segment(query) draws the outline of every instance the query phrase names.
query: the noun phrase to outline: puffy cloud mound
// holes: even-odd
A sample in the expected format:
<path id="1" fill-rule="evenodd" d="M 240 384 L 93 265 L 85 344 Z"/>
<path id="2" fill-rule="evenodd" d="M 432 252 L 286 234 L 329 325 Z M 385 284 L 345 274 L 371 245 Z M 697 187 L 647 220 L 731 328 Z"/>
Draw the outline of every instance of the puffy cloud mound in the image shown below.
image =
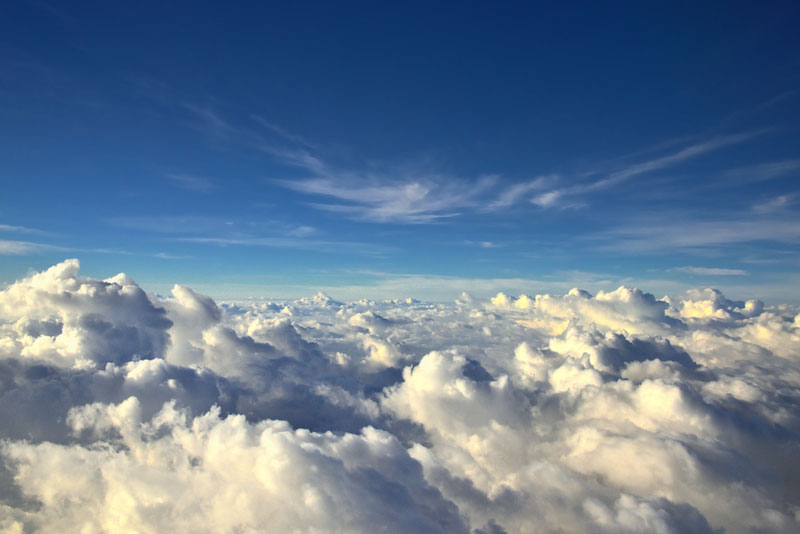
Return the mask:
<path id="1" fill-rule="evenodd" d="M 454 504 L 444 499 L 439 491 L 426 482 L 421 467 L 392 434 L 366 426 L 359 434 L 316 433 L 293 429 L 284 421 L 265 420 L 251 425 L 241 414 L 220 418 L 219 408 L 190 419 L 170 402 L 150 420 L 143 420 L 139 400 L 133 396 L 119 404 L 90 404 L 70 410 L 69 419 L 75 433 L 89 433 L 111 447 L 89 448 L 41 443 L 13 442 L 3 446 L 3 452 L 17 467 L 16 482 L 24 493 L 43 504 L 40 513 L 17 512 L 18 520 L 27 521 L 42 531 L 55 532 L 372 532 L 376 529 L 401 533 L 453 533 L 469 531 Z"/>
<path id="2" fill-rule="evenodd" d="M 179 284 L 164 298 L 149 295 L 124 274 L 103 281 L 79 277 L 77 260 L 69 260 L 11 285 L 0 293 L 0 531 L 5 532 L 428 532 L 489 534 L 540 532 L 633 533 L 800 532 L 800 313 L 791 307 L 731 300 L 712 288 L 662 299 L 631 287 L 594 295 L 575 289 L 564 295 L 505 295 L 483 300 L 465 295 L 450 306 L 412 300 L 338 302 L 322 294 L 292 302 L 218 303 Z"/>
<path id="3" fill-rule="evenodd" d="M 111 362 L 119 364 L 136 359 L 149 359 L 163 353 L 168 339 L 167 331 L 172 325 L 163 308 L 153 304 L 144 291 L 125 275 L 121 274 L 104 281 L 81 278 L 77 276 L 79 265 L 77 260 L 68 260 L 47 270 L 15 283 L 1 293 L 0 300 L 0 318 L 3 322 L 0 334 L 4 337 L 0 350 L 3 354 L 43 360 L 61 367 L 92 367 Z"/>

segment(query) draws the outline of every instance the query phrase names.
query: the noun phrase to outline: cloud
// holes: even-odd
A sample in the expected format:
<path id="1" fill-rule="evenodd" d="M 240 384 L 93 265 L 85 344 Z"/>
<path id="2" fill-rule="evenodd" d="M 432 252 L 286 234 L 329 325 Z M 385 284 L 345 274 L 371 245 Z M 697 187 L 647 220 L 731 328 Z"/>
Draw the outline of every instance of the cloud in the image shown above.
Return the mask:
<path id="1" fill-rule="evenodd" d="M 787 218 L 777 219 L 766 218 L 743 220 L 667 220 L 660 222 L 637 221 L 588 236 L 586 238 L 602 242 L 601 249 L 633 252 L 662 252 L 666 250 L 695 250 L 711 246 L 721 246 L 752 242 L 775 242 L 794 243 L 800 239 L 800 222 Z"/>
<path id="2" fill-rule="evenodd" d="M 761 202 L 753 206 L 753 210 L 759 213 L 768 214 L 780 211 L 793 204 L 796 195 L 792 193 L 793 194 L 786 194 L 777 196 L 763 202 Z"/>
<path id="3" fill-rule="evenodd" d="M 26 255 L 41 254 L 51 252 L 88 252 L 102 254 L 115 254 L 128 255 L 131 253 L 126 250 L 98 248 L 82 248 L 62 246 L 50 244 L 26 241 L 12 240 L 4 240 L 0 239 L 0 255 Z"/>
<path id="4" fill-rule="evenodd" d="M 352 241 L 345 241 L 310 239 L 304 237 L 315 232 L 306 230 L 303 226 L 297 231 L 290 231 L 290 235 L 286 237 L 256 237 L 252 236 L 232 237 L 184 237 L 178 239 L 184 242 L 206 244 L 221 246 L 237 246 L 283 248 L 309 250 L 320 252 L 337 253 L 344 251 L 365 254 L 381 255 L 392 251 L 392 247 Z"/>
<path id="5" fill-rule="evenodd" d="M 0 255 L 24 255 L 43 252 L 50 250 L 58 250 L 58 247 L 54 247 L 46 244 L 23 241 L 9 240 L 0 240 Z"/>
<path id="6" fill-rule="evenodd" d="M 314 150 L 318 150 L 318 147 L 314 144 L 310 142 L 302 136 L 292 133 L 285 129 L 275 124 L 256 114 L 253 114 L 249 117 L 261 126 L 274 133 L 286 140 L 295 144 L 300 145 L 308 149 Z"/>
<path id="7" fill-rule="evenodd" d="M 478 241 L 466 240 L 464 243 L 467 245 L 490 249 L 493 248 L 500 248 L 504 245 L 489 241 Z"/>
<path id="8" fill-rule="evenodd" d="M 77 260 L 68 260 L 0 290 L 0 527 L 7 531 L 103 532 L 112 530 L 218 532 L 273 530 L 331 532 L 521 533 L 530 531 L 701 533 L 797 532 L 798 526 L 800 415 L 800 308 L 729 298 L 715 289 L 699 289 L 666 299 L 628 286 L 592 294 L 577 288 L 558 294 L 501 293 L 490 299 L 465 296 L 450 305 L 406 299 L 337 301 L 323 294 L 292 301 L 219 302 L 178 284 L 166 298 L 148 294 L 124 273 L 104 280 L 81 277 Z M 464 279 L 451 282 L 473 290 Z"/>
<path id="9" fill-rule="evenodd" d="M 201 193 L 207 193 L 216 188 L 216 186 L 213 181 L 207 178 L 188 174 L 168 174 L 167 178 L 172 181 L 174 185 L 183 189 Z"/>
<path id="10" fill-rule="evenodd" d="M 605 177 L 591 182 L 577 184 L 544 192 L 531 199 L 533 203 L 544 208 L 556 207 L 564 199 L 605 189 L 615 186 L 637 176 L 667 168 L 710 152 L 729 146 L 745 142 L 765 132 L 763 131 L 755 131 L 717 137 L 687 146 L 682 149 L 667 155 L 630 165 L 621 169 L 608 173 Z"/>
<path id="11" fill-rule="evenodd" d="M 188 111 L 197 122 L 197 125 L 203 129 L 213 137 L 223 138 L 227 138 L 238 133 L 235 127 L 212 108 L 191 103 L 183 103 L 183 107 Z"/>
<path id="12" fill-rule="evenodd" d="M 388 180 L 378 175 L 367 176 L 352 176 L 341 179 L 326 177 L 292 181 L 279 181 L 283 186 L 303 193 L 334 198 L 345 203 L 312 203 L 315 207 L 329 211 L 347 214 L 354 218 L 374 222 L 396 222 L 413 224 L 428 223 L 458 215 L 461 209 L 478 206 L 478 198 L 496 181 L 491 177 L 482 178 L 475 183 L 467 183 L 439 176 L 411 179 Z"/>
<path id="13" fill-rule="evenodd" d="M 729 170 L 724 174 L 726 185 L 741 185 L 771 180 L 800 170 L 800 160 L 783 160 L 779 161 L 763 163 Z"/>
<path id="14" fill-rule="evenodd" d="M 698 267 L 690 266 L 685 266 L 683 267 L 677 267 L 670 270 L 677 272 L 696 275 L 723 276 L 745 276 L 749 274 L 747 271 L 739 269 L 719 268 Z"/>
<path id="15" fill-rule="evenodd" d="M 541 189 L 547 186 L 558 179 L 558 175 L 549 175 L 547 176 L 541 176 L 531 181 L 514 184 L 498 195 L 496 199 L 488 203 L 485 207 L 485 211 L 494 211 L 509 207 L 517 203 L 522 199 L 527 197 L 532 192 Z"/>
<path id="16" fill-rule="evenodd" d="M 331 198 L 334 202 L 311 202 L 311 206 L 322 210 L 343 214 L 353 219 L 381 223 L 421 224 L 434 222 L 459 215 L 464 209 L 477 209 L 484 202 L 481 197 L 497 180 L 497 176 L 484 176 L 472 181 L 456 178 L 419 165 L 389 165 L 373 163 L 356 168 L 336 166 L 321 155 L 319 148 L 306 140 L 256 115 L 250 117 L 263 129 L 259 131 L 233 125 L 214 110 L 200 106 L 184 105 L 200 123 L 206 131 L 216 138 L 236 140 L 251 148 L 268 154 L 288 165 L 299 168 L 310 174 L 309 178 L 273 181 L 278 185 L 304 194 Z"/>
<path id="17" fill-rule="evenodd" d="M 536 204 L 537 206 L 545 208 L 550 207 L 555 205 L 564 194 L 564 192 L 559 190 L 555 190 L 544 193 L 538 195 L 532 199 L 532 203 Z"/>
<path id="18" fill-rule="evenodd" d="M 168 216 L 120 216 L 107 219 L 107 223 L 120 227 L 157 233 L 174 234 L 190 234 L 220 232 L 229 231 L 236 226 L 237 222 L 231 219 L 189 215 L 183 216 L 170 215 Z"/>
<path id="19" fill-rule="evenodd" d="M 312 226 L 292 224 L 279 221 L 252 221 L 196 216 L 154 216 L 150 217 L 117 217 L 106 220 L 109 223 L 121 227 L 170 235 L 171 240 L 189 243 L 205 244 L 224 247 L 229 246 L 264 247 L 298 249 L 328 252 L 339 252 L 343 251 L 376 255 L 385 254 L 392 251 L 391 247 L 387 246 L 350 241 L 328 240 L 317 237 L 320 231 Z M 181 258 L 186 256 L 168 255 L 167 257 Z M 162 253 L 156 257 L 165 257 Z"/>
<path id="20" fill-rule="evenodd" d="M 152 304 L 144 292 L 122 273 L 105 281 L 77 278 L 79 263 L 75 260 L 69 260 L 15 283 L 4 290 L 0 299 L 0 317 L 14 326 L 17 335 L 14 342 L 21 357 L 44 361 L 59 367 L 83 367 L 102 366 L 108 363 L 121 364 L 134 359 L 149 359 L 161 354 L 168 343 L 167 329 L 172 325 L 164 310 Z"/>
<path id="21" fill-rule="evenodd" d="M 28 233 L 29 234 L 42 234 L 47 233 L 41 230 L 36 229 L 23 226 L 19 226 L 3 224 L 0 224 L 0 232 Z"/>
<path id="22" fill-rule="evenodd" d="M 392 435 L 367 427 L 359 434 L 317 434 L 291 428 L 287 423 L 273 420 L 250 425 L 240 414 L 222 418 L 218 409 L 192 419 L 169 403 L 151 419 L 143 419 L 138 399 L 132 397 L 116 405 L 93 404 L 71 410 L 69 418 L 73 431 L 101 436 L 118 434 L 113 447 L 104 450 L 20 442 L 2 445 L 2 452 L 21 468 L 16 481 L 25 493 L 43 503 L 35 525 L 43 530 L 65 532 L 117 530 L 203 532 L 267 531 L 372 532 L 376 529 L 402 533 L 469 533 L 455 507 L 426 482 L 418 465 Z"/>

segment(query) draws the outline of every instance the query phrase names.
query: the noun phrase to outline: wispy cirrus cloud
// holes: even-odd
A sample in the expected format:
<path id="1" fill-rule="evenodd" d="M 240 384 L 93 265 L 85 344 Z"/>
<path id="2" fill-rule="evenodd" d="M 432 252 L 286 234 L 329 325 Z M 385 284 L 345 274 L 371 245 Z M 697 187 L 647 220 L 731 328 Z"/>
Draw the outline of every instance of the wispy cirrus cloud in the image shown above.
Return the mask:
<path id="1" fill-rule="evenodd" d="M 227 218 L 191 215 L 174 215 L 156 216 L 123 216 L 106 219 L 108 224 L 134 230 L 179 236 L 201 234 L 226 238 L 249 237 L 255 235 L 265 235 L 297 237 L 306 237 L 317 233 L 318 229 L 312 226 L 303 224 L 294 224 L 276 220 L 243 220 L 236 218 Z"/>
<path id="2" fill-rule="evenodd" d="M 505 245 L 490 241 L 481 241 L 467 240 L 463 243 L 470 246 L 476 246 L 481 248 L 492 249 L 497 248 L 501 248 Z"/>
<path id="3" fill-rule="evenodd" d="M 45 244 L 25 241 L 11 240 L 0 240 L 0 255 L 25 255 L 37 253 L 50 250 L 65 250 L 63 248 Z"/>
<path id="4" fill-rule="evenodd" d="M 684 266 L 682 267 L 678 267 L 671 269 L 671 271 L 694 275 L 723 276 L 745 276 L 749 274 L 748 271 L 740 269 L 720 268 L 699 267 L 691 266 Z"/>
<path id="5" fill-rule="evenodd" d="M 342 214 L 352 219 L 382 223 L 399 223 L 412 224 L 429 223 L 458 215 L 465 209 L 477 209 L 485 204 L 483 197 L 497 182 L 497 176 L 483 176 L 475 180 L 464 180 L 427 168 L 423 165 L 383 165 L 374 163 L 358 168 L 338 166 L 323 158 L 318 147 L 304 138 L 270 122 L 259 115 L 252 114 L 250 118 L 262 131 L 246 126 L 235 126 L 214 110 L 206 107 L 187 104 L 185 106 L 210 135 L 226 139 L 235 138 L 247 146 L 270 155 L 287 165 L 301 169 L 308 173 L 310 177 L 293 180 L 274 180 L 275 184 L 300 193 L 332 199 L 332 202 L 309 202 L 310 207 Z"/>
<path id="6" fill-rule="evenodd" d="M 214 245 L 224 247 L 230 246 L 278 248 L 304 250 L 319 252 L 336 253 L 342 252 L 382 256 L 396 251 L 392 247 L 383 245 L 350 241 L 311 239 L 300 237 L 288 236 L 271 236 L 267 237 L 251 236 L 227 237 L 181 237 L 175 239 L 182 242 Z"/>
<path id="7" fill-rule="evenodd" d="M 543 192 L 532 199 L 533 203 L 540 207 L 545 208 L 557 207 L 565 202 L 570 203 L 567 199 L 605 189 L 618 185 L 640 175 L 661 170 L 725 147 L 745 142 L 766 132 L 766 130 L 755 131 L 717 137 L 700 142 L 696 142 L 670 154 L 629 165 L 625 167 L 609 173 L 604 177 L 593 181 L 555 189 Z"/>
<path id="8" fill-rule="evenodd" d="M 579 198 L 583 195 L 617 186 L 637 176 L 671 167 L 700 156 L 723 148 L 745 142 L 766 132 L 761 130 L 717 137 L 694 143 L 667 155 L 632 164 L 612 172 L 597 180 L 560 187 L 553 186 L 563 178 L 555 174 L 544 175 L 528 181 L 501 185 L 500 176 L 482 177 L 476 180 L 462 180 L 438 173 L 403 175 L 399 173 L 366 171 L 335 170 L 319 157 L 304 149 L 278 150 L 272 148 L 266 149 L 291 165 L 303 168 L 312 174 L 311 178 L 292 181 L 278 181 L 280 185 L 299 192 L 333 198 L 341 202 L 310 204 L 320 209 L 348 214 L 353 218 L 375 222 L 427 223 L 458 215 L 464 211 L 496 212 L 528 200 L 541 208 L 579 208 L 587 205 Z M 793 162 L 783 162 L 782 166 L 760 169 L 765 173 L 789 172 Z"/>
<path id="9" fill-rule="evenodd" d="M 246 146 L 269 155 L 287 165 L 307 172 L 309 176 L 292 180 L 274 180 L 274 184 L 303 194 L 331 199 L 331 201 L 314 201 L 307 204 L 317 209 L 342 214 L 351 219 L 379 223 L 426 224 L 454 217 L 466 212 L 496 212 L 528 199 L 532 193 L 549 186 L 558 179 L 555 175 L 541 176 L 531 180 L 510 184 L 502 182 L 500 175 L 484 175 L 473 178 L 459 177 L 439 170 L 425 161 L 408 164 L 369 162 L 359 166 L 334 164 L 320 146 L 271 122 L 257 114 L 251 114 L 252 125 L 236 125 L 211 108 L 190 104 L 183 105 L 207 134 L 225 141 L 235 140 Z"/>
<path id="10" fill-rule="evenodd" d="M 105 221 L 112 225 L 134 230 L 138 230 L 156 233 L 173 234 L 192 234 L 203 233 L 228 229 L 234 225 L 234 221 L 228 219 L 200 216 L 171 216 L 120 216 L 110 218 Z"/>
<path id="11" fill-rule="evenodd" d="M 502 191 L 496 198 L 485 205 L 485 211 L 494 211 L 509 207 L 522 201 L 528 198 L 532 192 L 543 189 L 551 185 L 558 180 L 558 176 L 554 174 L 550 175 L 540 176 L 530 181 L 515 184 Z"/>
<path id="12" fill-rule="evenodd" d="M 800 242 L 800 220 L 782 218 L 780 219 L 732 220 L 693 220 L 687 219 L 675 223 L 670 220 L 656 221 L 632 221 L 627 224 L 608 230 L 591 234 L 587 238 L 598 242 L 600 249 L 626 252 L 659 253 L 670 250 L 696 251 L 707 247 L 731 245 L 755 242 L 772 242 L 795 243 Z"/>
<path id="13" fill-rule="evenodd" d="M 46 234 L 47 232 L 41 230 L 23 226 L 12 225 L 4 224 L 0 224 L 0 232 L 18 233 L 31 234 Z"/>
<path id="14" fill-rule="evenodd" d="M 725 181 L 728 185 L 739 185 L 770 180 L 795 172 L 800 171 L 800 160 L 796 159 L 783 160 L 763 163 L 728 170 L 724 175 Z"/>
<path id="15" fill-rule="evenodd" d="M 636 158 L 657 152 L 661 155 L 603 172 L 593 171 L 577 176 L 546 174 L 522 181 L 511 181 L 499 174 L 465 177 L 443 172 L 428 161 L 400 164 L 373 162 L 337 164 L 328 150 L 256 114 L 250 114 L 250 124 L 242 125 L 230 121 L 210 107 L 184 105 L 208 134 L 226 141 L 236 140 L 242 145 L 269 155 L 284 164 L 304 171 L 308 176 L 291 179 L 272 180 L 273 184 L 312 197 L 306 204 L 316 209 L 339 214 L 351 219 L 376 223 L 423 224 L 440 222 L 467 213 L 500 213 L 514 206 L 532 204 L 540 208 L 561 210 L 587 207 L 586 195 L 615 187 L 641 175 L 669 168 L 718 150 L 746 142 L 769 131 L 764 129 L 719 136 L 698 140 L 697 136 L 686 136 L 637 153 Z M 739 170 L 743 173 L 756 173 L 764 179 L 782 175 L 800 167 L 800 160 L 786 160 Z M 729 179 L 737 179 L 735 170 L 730 173 Z M 585 177 L 599 177 L 591 180 Z"/>
<path id="16" fill-rule="evenodd" d="M 304 179 L 274 181 L 283 187 L 305 194 L 331 198 L 335 202 L 312 202 L 308 204 L 318 209 L 343 214 L 353 219 L 379 223 L 425 224 L 439 221 L 469 212 L 487 213 L 500 211 L 531 198 L 531 194 L 556 182 L 558 175 L 544 175 L 528 181 L 508 184 L 497 174 L 483 175 L 473 179 L 458 177 L 432 169 L 424 165 L 373 165 L 363 170 L 336 168 L 318 156 L 303 149 L 281 150 L 270 147 L 264 149 L 288 164 L 308 171 L 312 176 Z"/>
<path id="17" fill-rule="evenodd" d="M 0 240 L 0 255 L 6 255 L 21 256 L 39 254 L 51 252 L 67 252 L 72 253 L 79 252 L 105 254 L 133 255 L 131 252 L 119 249 L 99 248 L 88 248 L 64 246 L 36 242 L 12 240 Z"/>
<path id="18" fill-rule="evenodd" d="M 262 247 L 321 251 L 328 252 L 345 251 L 353 253 L 377 255 L 387 254 L 393 251 L 391 247 L 360 242 L 331 239 L 322 239 L 320 230 L 310 225 L 288 223 L 280 221 L 253 221 L 188 215 L 190 216 L 152 216 L 146 217 L 134 216 L 110 218 L 106 222 L 113 225 L 134 230 L 160 234 L 162 241 L 178 242 L 211 245 L 215 246 Z"/>
<path id="19" fill-rule="evenodd" d="M 250 118 L 261 126 L 269 130 L 275 134 L 290 142 L 300 145 L 308 149 L 314 150 L 318 150 L 318 146 L 312 143 L 302 136 L 292 133 L 287 130 L 257 114 L 251 114 Z"/>
<path id="20" fill-rule="evenodd" d="M 767 214 L 777 212 L 785 209 L 795 202 L 796 194 L 792 193 L 777 196 L 756 204 L 753 206 L 753 210 L 759 213 Z"/>
<path id="21" fill-rule="evenodd" d="M 353 218 L 375 222 L 426 223 L 459 215 L 462 209 L 474 208 L 480 205 L 479 198 L 495 184 L 495 177 L 483 177 L 473 184 L 441 176 L 431 176 L 409 181 L 400 180 L 390 181 L 375 175 L 339 177 L 332 176 L 293 181 L 284 180 L 277 182 L 285 187 L 303 193 L 332 198 L 339 202 L 332 203 L 316 202 L 310 205 L 323 210 L 345 214 Z"/>
<path id="22" fill-rule="evenodd" d="M 205 177 L 188 174 L 168 174 L 167 177 L 175 186 L 190 191 L 201 193 L 207 193 L 213 190 L 217 187 L 213 181 Z"/>

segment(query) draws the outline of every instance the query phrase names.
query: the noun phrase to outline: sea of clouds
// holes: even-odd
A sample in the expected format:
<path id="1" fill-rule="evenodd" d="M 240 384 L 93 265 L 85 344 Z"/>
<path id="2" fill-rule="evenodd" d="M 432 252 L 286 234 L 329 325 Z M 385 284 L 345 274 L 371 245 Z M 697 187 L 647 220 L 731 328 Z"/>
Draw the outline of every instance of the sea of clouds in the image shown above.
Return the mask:
<path id="1" fill-rule="evenodd" d="M 564 295 L 462 297 L 448 305 L 413 300 L 337 302 L 323 295 L 291 302 L 219 303 L 177 284 L 168 298 L 148 294 L 124 273 L 103 281 L 82 277 L 75 259 L 13 283 L 0 293 L 0 532 L 118 533 L 500 533 L 800 532 L 800 315 L 795 308 L 729 300 L 716 290 L 697 290 L 671 300 L 628 288 L 594 295 L 575 289 Z"/>

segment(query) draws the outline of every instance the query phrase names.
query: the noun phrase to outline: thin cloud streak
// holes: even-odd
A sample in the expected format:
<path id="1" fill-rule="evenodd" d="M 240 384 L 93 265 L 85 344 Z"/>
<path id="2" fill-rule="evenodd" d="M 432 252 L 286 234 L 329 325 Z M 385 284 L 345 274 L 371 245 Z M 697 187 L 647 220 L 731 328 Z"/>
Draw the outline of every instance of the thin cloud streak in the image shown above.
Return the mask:
<path id="1" fill-rule="evenodd" d="M 770 241 L 795 243 L 800 241 L 800 221 L 783 219 L 778 220 L 767 219 L 759 220 L 684 221 L 679 223 L 643 224 L 632 224 L 587 236 L 587 239 L 605 242 L 597 247 L 602 250 L 630 252 L 661 252 L 674 249 L 689 250 L 712 246 L 731 245 L 752 242 L 766 242 Z"/>
<path id="2" fill-rule="evenodd" d="M 699 267 L 691 266 L 685 266 L 683 267 L 678 267 L 671 270 L 671 271 L 695 275 L 726 276 L 744 276 L 749 275 L 748 271 L 740 269 L 718 268 Z"/>
<path id="3" fill-rule="evenodd" d="M 425 166 L 365 165 L 361 168 L 338 167 L 322 156 L 317 146 L 304 138 L 268 121 L 256 114 L 249 115 L 252 120 L 272 135 L 273 140 L 252 129 L 234 125 L 212 109 L 185 104 L 199 121 L 206 124 L 207 133 L 225 140 L 236 141 L 271 156 L 286 165 L 304 170 L 310 176 L 293 180 L 272 180 L 273 184 L 305 195 L 331 198 L 333 202 L 311 201 L 305 204 L 315 209 L 339 214 L 354 220 L 375 223 L 416 224 L 433 224 L 468 213 L 496 213 L 525 201 L 546 209 L 579 209 L 588 206 L 581 196 L 617 186 L 638 176 L 668 168 L 723 148 L 745 142 L 771 131 L 766 129 L 719 136 L 694 143 L 672 153 L 626 166 L 594 181 L 554 188 L 554 184 L 563 178 L 556 174 L 543 175 L 527 181 L 502 185 L 499 175 L 484 175 L 475 180 L 465 179 L 432 170 Z M 753 167 L 765 179 L 782 175 L 800 167 L 800 161 L 787 160 Z M 735 180 L 737 172 L 731 171 L 730 178 Z"/>
<path id="4" fill-rule="evenodd" d="M 473 184 L 464 183 L 454 179 L 441 177 L 429 178 L 413 181 L 386 183 L 387 180 L 374 176 L 352 177 L 343 181 L 330 178 L 317 178 L 299 181 L 278 181 L 283 186 L 302 193 L 331 197 L 349 204 L 312 203 L 315 208 L 341 213 L 350 214 L 353 218 L 375 222 L 398 222 L 414 224 L 433 222 L 440 219 L 458 215 L 461 209 L 478 207 L 478 198 L 495 183 L 494 177 L 486 177 Z"/>
<path id="5" fill-rule="evenodd" d="M 408 169 L 400 167 L 390 167 L 376 171 L 337 170 L 316 156 L 303 149 L 285 150 L 267 146 L 267 151 L 290 165 L 302 168 L 312 174 L 312 178 L 296 180 L 277 180 L 273 182 L 290 190 L 306 194 L 333 198 L 341 202 L 337 203 L 314 202 L 308 204 L 318 209 L 349 215 L 353 219 L 382 223 L 422 224 L 459 215 L 463 209 L 473 209 L 480 206 L 480 197 L 496 184 L 498 177 L 493 175 L 483 176 L 475 182 L 469 182 L 423 169 Z M 417 178 L 405 178 L 408 174 L 420 176 Z"/>
<path id="6" fill-rule="evenodd" d="M 279 138 L 282 143 L 273 142 L 252 129 L 235 126 L 211 109 L 190 104 L 183 104 L 205 128 L 207 135 L 225 140 L 234 139 L 251 148 L 269 155 L 289 166 L 302 169 L 310 174 L 309 178 L 294 180 L 275 180 L 271 182 L 285 188 L 305 194 L 329 197 L 340 202 L 311 202 L 307 205 L 320 210 L 343 214 L 357 220 L 379 223 L 428 224 L 460 215 L 465 211 L 494 212 L 511 206 L 533 191 L 546 187 L 558 179 L 556 175 L 542 176 L 530 181 L 510 185 L 497 194 L 493 190 L 499 181 L 498 175 L 484 175 L 475 180 L 461 179 L 428 169 L 388 165 L 378 169 L 338 168 L 318 155 L 319 149 L 315 144 L 255 114 L 249 115 L 252 120 Z M 487 200 L 487 196 L 497 196 L 492 200 Z"/>
<path id="7" fill-rule="evenodd" d="M 425 179 L 393 179 L 391 174 L 360 173 L 349 171 L 336 172 L 318 157 L 303 149 L 283 150 L 268 146 L 267 151 L 289 164 L 309 171 L 315 177 L 295 181 L 283 180 L 275 182 L 285 187 L 302 193 L 331 197 L 345 202 L 344 204 L 312 203 L 313 208 L 348 214 L 356 219 L 374 222 L 430 223 L 439 219 L 456 216 L 466 209 L 482 212 L 493 212 L 512 206 L 535 191 L 544 189 L 558 179 L 558 175 L 548 175 L 509 186 L 488 202 L 479 198 L 494 187 L 498 177 L 483 177 L 472 185 L 468 182 L 438 175 Z M 760 130 L 718 137 L 691 145 L 671 154 L 628 166 L 594 182 L 545 191 L 534 196 L 529 201 L 543 208 L 577 208 L 585 206 L 584 202 L 565 199 L 613 187 L 642 174 L 657 171 L 722 148 L 747 141 L 767 131 Z"/>
<path id="8" fill-rule="evenodd" d="M 796 171 L 800 171 L 800 160 L 792 159 L 758 164 L 729 170 L 724 175 L 726 185 L 741 185 L 771 180 Z"/>
<path id="9" fill-rule="evenodd" d="M 759 213 L 766 214 L 782 211 L 794 203 L 796 195 L 797 194 L 792 193 L 788 194 L 780 195 L 763 202 L 757 204 L 753 206 L 753 210 Z"/>
<path id="10" fill-rule="evenodd" d="M 273 132 L 286 140 L 303 146 L 312 150 L 318 150 L 318 147 L 299 135 L 292 133 L 281 127 L 271 122 L 256 114 L 251 114 L 250 118 L 261 126 Z"/>
<path id="11" fill-rule="evenodd" d="M 634 164 L 610 174 L 606 177 L 592 182 L 554 190 L 543 193 L 531 199 L 533 203 L 543 208 L 556 207 L 564 198 L 593 192 L 615 186 L 637 176 L 666 168 L 718 149 L 747 141 L 766 132 L 767 130 L 758 131 L 717 137 L 713 139 L 691 145 L 669 155 Z"/>
<path id="12" fill-rule="evenodd" d="M 0 224 L 0 232 L 19 233 L 33 234 L 37 234 L 42 235 L 47 233 L 47 232 L 40 230 L 23 226 L 10 225 L 4 224 Z"/>
<path id="13" fill-rule="evenodd" d="M 27 255 L 52 250 L 68 250 L 63 248 L 45 244 L 24 241 L 10 240 L 0 240 L 0 255 Z"/>
<path id="14" fill-rule="evenodd" d="M 486 211 L 494 211 L 512 206 L 532 192 L 546 187 L 558 179 L 558 175 L 547 175 L 538 177 L 532 181 L 515 184 L 510 187 L 503 192 L 493 201 L 487 204 L 484 209 Z"/>
<path id="15" fill-rule="evenodd" d="M 367 255 L 385 255 L 395 251 L 392 247 L 358 242 L 314 240 L 309 239 L 286 237 L 183 237 L 174 240 L 187 243 L 209 244 L 223 247 L 230 246 L 283 248 L 315 251 L 319 252 L 338 253 L 345 251 L 349 253 L 359 253 Z"/>
<path id="16" fill-rule="evenodd" d="M 70 247 L 25 241 L 7 240 L 0 240 L 0 255 L 8 255 L 21 256 L 52 252 L 67 252 L 72 253 L 77 252 L 106 254 L 135 255 L 129 251 L 101 248 L 88 248 Z"/>
<path id="17" fill-rule="evenodd" d="M 171 180 L 176 186 L 186 190 L 201 193 L 208 193 L 216 188 L 216 184 L 208 178 L 186 174 L 168 174 L 167 178 Z"/>

